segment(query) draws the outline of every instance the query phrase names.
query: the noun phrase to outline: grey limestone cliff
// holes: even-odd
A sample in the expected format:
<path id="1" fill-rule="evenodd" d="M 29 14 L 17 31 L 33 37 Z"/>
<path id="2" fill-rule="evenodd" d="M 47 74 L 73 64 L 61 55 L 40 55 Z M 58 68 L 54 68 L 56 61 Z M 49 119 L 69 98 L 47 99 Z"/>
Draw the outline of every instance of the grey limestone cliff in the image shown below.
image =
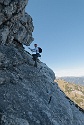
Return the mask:
<path id="1" fill-rule="evenodd" d="M 31 16 L 26 13 L 25 12 L 25 7 L 28 1 L 29 0 L 0 0 L 0 42 L 1 44 L 16 43 L 18 42 L 22 44 L 29 45 L 33 40 L 32 33 L 34 28 L 32 23 L 32 19 Z"/>
<path id="2" fill-rule="evenodd" d="M 0 125 L 84 125 L 84 113 L 77 108 L 74 103 L 67 99 L 64 93 L 60 91 L 60 90 L 56 83 L 54 83 L 55 75 L 53 71 L 45 64 L 38 60 L 38 66 L 37 68 L 33 66 L 34 62 L 33 62 L 31 54 L 25 51 L 23 45 L 30 45 L 30 44 L 33 40 L 32 33 L 34 28 L 33 25 L 31 16 L 30 16 L 26 13 L 25 12 L 25 7 L 28 1 L 26 0 L 0 0 Z"/>

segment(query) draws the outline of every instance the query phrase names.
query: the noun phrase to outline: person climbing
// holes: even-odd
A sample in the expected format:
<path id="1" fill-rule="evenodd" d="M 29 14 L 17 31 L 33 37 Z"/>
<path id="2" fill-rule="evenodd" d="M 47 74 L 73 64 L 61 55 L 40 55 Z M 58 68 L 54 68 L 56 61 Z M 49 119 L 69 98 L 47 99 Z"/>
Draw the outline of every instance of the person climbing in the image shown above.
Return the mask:
<path id="1" fill-rule="evenodd" d="M 39 53 L 41 53 L 42 51 L 41 48 L 37 46 L 37 44 L 34 44 L 34 46 L 35 48 L 34 49 L 29 48 L 31 51 L 35 53 L 31 55 L 34 57 L 32 58 L 35 61 L 35 64 L 34 65 L 35 67 L 37 67 L 37 58 L 42 56 Z M 40 48 L 40 49 L 39 49 Z M 39 50 L 40 50 L 40 51 Z"/>

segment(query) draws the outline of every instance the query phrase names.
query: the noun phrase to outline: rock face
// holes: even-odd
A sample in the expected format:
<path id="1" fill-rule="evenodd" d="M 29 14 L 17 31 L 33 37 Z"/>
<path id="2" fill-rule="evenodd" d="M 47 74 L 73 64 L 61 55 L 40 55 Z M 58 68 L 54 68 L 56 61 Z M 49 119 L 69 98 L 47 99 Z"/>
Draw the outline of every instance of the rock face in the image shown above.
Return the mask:
<path id="1" fill-rule="evenodd" d="M 0 44 L 5 44 L 14 43 L 16 46 L 17 42 L 22 44 L 29 45 L 31 45 L 29 44 L 33 41 L 32 34 L 34 28 L 32 23 L 32 19 L 31 16 L 26 13 L 25 12 L 25 7 L 28 1 L 29 0 L 0 0 Z"/>
<path id="2" fill-rule="evenodd" d="M 26 0 L 0 0 L 0 16 L 3 18 L 0 18 L 0 125 L 83 125 L 84 123 L 84 113 L 80 111 L 79 110 L 71 101 L 67 99 L 64 93 L 60 91 L 60 90 L 56 83 L 54 83 L 55 76 L 52 70 L 46 66 L 47 65 L 43 63 L 38 60 L 38 67 L 36 68 L 33 66 L 34 62 L 33 63 L 32 57 L 29 53 L 25 51 L 22 45 L 25 44 L 25 45 L 29 45 L 32 41 L 33 40 L 32 35 L 33 28 L 32 19 L 29 15 L 25 14 L 24 9 L 27 2 Z"/>

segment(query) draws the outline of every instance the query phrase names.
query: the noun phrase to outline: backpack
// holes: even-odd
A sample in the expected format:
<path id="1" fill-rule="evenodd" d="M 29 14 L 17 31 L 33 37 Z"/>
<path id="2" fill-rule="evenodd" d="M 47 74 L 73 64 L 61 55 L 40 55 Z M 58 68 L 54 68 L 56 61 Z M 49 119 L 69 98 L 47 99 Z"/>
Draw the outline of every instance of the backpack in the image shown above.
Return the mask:
<path id="1" fill-rule="evenodd" d="M 39 54 L 40 53 L 42 53 L 42 48 L 38 47 Z"/>

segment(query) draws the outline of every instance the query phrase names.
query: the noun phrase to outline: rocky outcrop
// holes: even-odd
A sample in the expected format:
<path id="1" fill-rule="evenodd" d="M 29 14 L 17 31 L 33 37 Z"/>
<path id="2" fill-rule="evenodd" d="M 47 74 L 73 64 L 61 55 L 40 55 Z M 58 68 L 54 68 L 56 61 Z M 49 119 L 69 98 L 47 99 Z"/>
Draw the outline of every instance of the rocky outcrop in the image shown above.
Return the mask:
<path id="1" fill-rule="evenodd" d="M 0 21 L 0 37 L 1 35 L 0 42 L 0 125 L 83 125 L 84 123 L 84 116 L 83 112 L 80 112 L 78 108 L 76 108 L 74 104 L 67 99 L 63 92 L 62 93 L 56 83 L 54 83 L 55 75 L 53 71 L 49 68 L 48 69 L 47 65 L 38 60 L 38 66 L 37 68 L 33 66 L 34 64 L 31 54 L 25 51 L 23 47 L 23 44 L 28 45 L 32 42 L 32 36 L 33 26 L 31 17 L 29 15 L 25 14 L 24 9 L 27 2 L 26 0 L 0 0 L 0 14 L 3 15 Z M 23 36 L 25 36 L 26 41 L 25 41 Z M 18 7 L 15 6 L 18 5 Z M 6 12 L 4 11 L 7 10 Z"/>
<path id="2" fill-rule="evenodd" d="M 26 13 L 25 12 L 25 7 L 28 1 L 29 0 L 23 0 L 25 1 L 21 0 L 0 0 L 0 44 L 7 44 L 12 43 L 16 45 L 18 44 L 16 43 L 20 43 L 26 45 L 30 45 L 30 44 L 33 40 L 32 33 L 34 28 L 33 25 L 31 16 Z"/>
<path id="3" fill-rule="evenodd" d="M 64 94 L 61 92 L 56 83 L 54 83 L 55 76 L 52 70 L 48 68 L 45 64 L 39 61 L 38 64 L 38 69 L 33 66 L 34 63 L 32 59 L 32 56 L 22 48 L 16 48 L 12 45 L 0 45 L 0 109 L 1 125 L 12 125 L 10 124 L 17 125 L 66 125 L 83 125 L 84 123 L 84 114 L 77 109 L 74 104 L 69 102 Z"/>

